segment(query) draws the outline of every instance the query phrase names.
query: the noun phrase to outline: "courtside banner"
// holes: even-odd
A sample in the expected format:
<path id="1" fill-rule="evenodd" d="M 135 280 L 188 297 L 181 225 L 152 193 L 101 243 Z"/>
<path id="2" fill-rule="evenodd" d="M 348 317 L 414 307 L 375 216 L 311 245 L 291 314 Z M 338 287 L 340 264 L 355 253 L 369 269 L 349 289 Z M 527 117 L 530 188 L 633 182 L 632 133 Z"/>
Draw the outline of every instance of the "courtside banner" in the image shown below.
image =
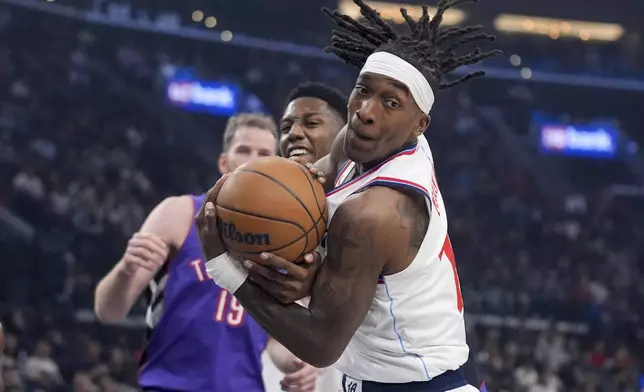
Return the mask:
<path id="1" fill-rule="evenodd" d="M 536 135 L 539 150 L 543 154 L 590 158 L 609 159 L 615 158 L 619 152 L 621 133 L 610 119 L 600 121 L 567 123 L 551 116 L 547 116 L 537 112 L 533 114 L 533 125 Z"/>
<path id="2" fill-rule="evenodd" d="M 198 80 L 172 79 L 167 81 L 166 88 L 166 97 L 169 103 L 175 106 L 194 112 L 203 112 L 215 115 L 226 116 L 234 115 L 237 111 L 239 96 L 239 88 L 232 84 Z"/>
<path id="3" fill-rule="evenodd" d="M 541 153 L 594 158 L 607 158 L 611 159 L 616 156 L 619 139 L 619 135 L 615 128 L 599 126 L 583 125 L 542 124 L 539 130 L 540 144 Z"/>

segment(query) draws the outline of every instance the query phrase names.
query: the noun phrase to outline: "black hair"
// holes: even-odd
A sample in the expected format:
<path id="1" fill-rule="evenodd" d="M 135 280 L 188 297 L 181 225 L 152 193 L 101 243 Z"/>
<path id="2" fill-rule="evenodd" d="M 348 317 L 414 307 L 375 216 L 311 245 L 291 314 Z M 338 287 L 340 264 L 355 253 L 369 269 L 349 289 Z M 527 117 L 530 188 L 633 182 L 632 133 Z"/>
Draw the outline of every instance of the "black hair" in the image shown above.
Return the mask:
<path id="1" fill-rule="evenodd" d="M 343 30 L 333 30 L 332 43 L 324 50 L 336 55 L 350 65 L 362 67 L 371 53 L 384 51 L 398 56 L 416 67 L 425 77 L 433 88 L 444 89 L 484 75 L 485 71 L 475 71 L 452 81 L 445 80 L 448 73 L 462 66 L 475 64 L 487 58 L 503 54 L 500 50 L 484 52 L 478 47 L 469 53 L 458 56 L 455 51 L 464 44 L 480 40 L 495 41 L 495 36 L 484 33 L 482 25 L 460 27 L 440 28 L 444 13 L 450 8 L 465 2 L 477 2 L 477 0 L 440 0 L 434 18 L 429 17 L 427 6 L 422 6 L 422 15 L 418 21 L 413 20 L 403 7 L 400 11 L 411 32 L 411 36 L 400 36 L 388 25 L 383 20 L 378 12 L 365 4 L 363 0 L 353 0 L 360 8 L 361 14 L 367 22 L 361 23 L 346 15 L 323 7 L 323 11 Z"/>
<path id="2" fill-rule="evenodd" d="M 298 98 L 305 97 L 317 98 L 327 103 L 338 115 L 343 122 L 346 122 L 347 105 L 348 105 L 347 97 L 339 90 L 335 88 L 325 84 L 317 82 L 303 82 L 296 86 L 289 94 L 286 101 L 287 105 L 294 100 Z"/>

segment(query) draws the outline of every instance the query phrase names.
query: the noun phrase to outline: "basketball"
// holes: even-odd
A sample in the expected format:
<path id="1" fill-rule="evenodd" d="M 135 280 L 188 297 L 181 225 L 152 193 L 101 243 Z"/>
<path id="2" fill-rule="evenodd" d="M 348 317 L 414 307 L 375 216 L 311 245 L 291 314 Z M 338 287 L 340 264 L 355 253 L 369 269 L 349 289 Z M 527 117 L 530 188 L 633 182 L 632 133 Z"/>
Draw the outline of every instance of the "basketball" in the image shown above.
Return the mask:
<path id="1" fill-rule="evenodd" d="M 293 262 L 299 259 L 317 247 L 325 234 L 327 218 L 326 197 L 322 186 L 309 172 L 306 168 L 295 162 L 281 157 L 266 157 L 249 162 L 231 173 L 221 188 L 216 201 L 217 223 L 224 244 L 231 252 L 249 257 L 265 252 L 271 253 Z"/>

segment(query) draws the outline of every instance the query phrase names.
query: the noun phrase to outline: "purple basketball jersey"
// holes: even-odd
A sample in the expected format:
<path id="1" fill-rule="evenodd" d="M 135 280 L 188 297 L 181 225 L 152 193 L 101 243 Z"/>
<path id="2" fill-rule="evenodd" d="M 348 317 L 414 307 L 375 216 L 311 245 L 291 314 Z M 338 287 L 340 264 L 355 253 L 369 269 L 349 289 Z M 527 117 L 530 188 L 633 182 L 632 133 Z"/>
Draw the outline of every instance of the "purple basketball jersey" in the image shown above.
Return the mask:
<path id="1" fill-rule="evenodd" d="M 140 385 L 145 390 L 155 391 L 264 392 L 262 374 L 261 355 L 268 342 L 268 336 L 263 330 L 245 311 L 234 297 L 216 285 L 206 274 L 204 257 L 201 251 L 195 226 L 193 225 L 183 245 L 151 284 L 151 298 L 146 319 L 149 329 L 148 345 L 142 358 L 139 376 Z M 204 201 L 204 195 L 193 197 L 196 212 Z"/>

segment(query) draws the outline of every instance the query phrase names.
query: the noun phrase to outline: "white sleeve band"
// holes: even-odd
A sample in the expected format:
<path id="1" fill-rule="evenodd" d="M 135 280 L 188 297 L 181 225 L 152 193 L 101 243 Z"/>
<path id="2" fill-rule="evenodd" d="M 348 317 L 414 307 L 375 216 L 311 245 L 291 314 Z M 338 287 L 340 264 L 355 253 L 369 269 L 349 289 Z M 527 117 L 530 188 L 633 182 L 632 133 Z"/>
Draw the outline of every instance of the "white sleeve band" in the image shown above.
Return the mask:
<path id="1" fill-rule="evenodd" d="M 214 281 L 217 285 L 233 294 L 237 291 L 246 280 L 249 274 L 248 270 L 240 261 L 236 260 L 227 252 L 206 262 L 206 272 Z"/>

